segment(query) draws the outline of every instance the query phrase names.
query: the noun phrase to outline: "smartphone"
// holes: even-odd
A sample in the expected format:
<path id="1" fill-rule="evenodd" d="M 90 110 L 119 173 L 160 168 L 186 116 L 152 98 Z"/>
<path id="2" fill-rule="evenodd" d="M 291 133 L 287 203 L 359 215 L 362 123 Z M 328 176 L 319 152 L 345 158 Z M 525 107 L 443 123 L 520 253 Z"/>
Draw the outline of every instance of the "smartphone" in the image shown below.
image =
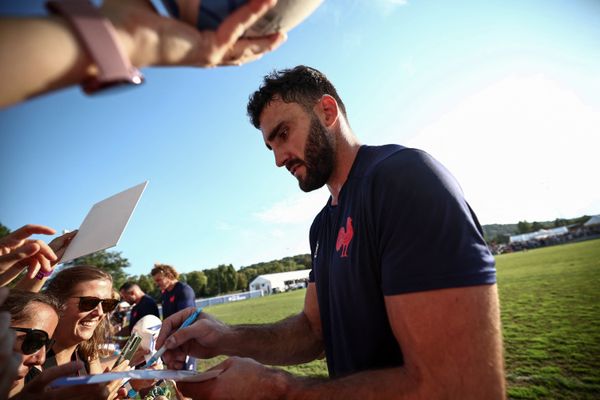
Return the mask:
<path id="1" fill-rule="evenodd" d="M 133 333 L 128 340 L 122 350 L 114 365 L 113 364 L 113 368 L 118 365 L 124 360 L 130 361 L 135 353 L 139 347 L 141 343 L 142 339 L 140 335 L 136 333 Z"/>

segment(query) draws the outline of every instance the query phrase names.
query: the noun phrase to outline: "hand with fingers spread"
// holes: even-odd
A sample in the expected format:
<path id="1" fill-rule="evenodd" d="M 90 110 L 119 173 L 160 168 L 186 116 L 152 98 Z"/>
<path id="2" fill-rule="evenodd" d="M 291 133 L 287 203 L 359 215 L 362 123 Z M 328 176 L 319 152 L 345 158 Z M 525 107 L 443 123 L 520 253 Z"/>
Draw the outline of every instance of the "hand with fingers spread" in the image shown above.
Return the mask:
<path id="1" fill-rule="evenodd" d="M 276 4 L 276 0 L 252 0 L 237 9 L 222 22 L 216 31 L 199 31 L 194 27 L 176 19 L 163 17 L 157 14 L 146 0 L 106 0 L 102 6 L 102 11 L 117 29 L 126 47 L 132 63 L 139 67 L 151 65 L 183 65 L 203 67 L 212 67 L 226 65 L 239 65 L 256 60 L 266 53 L 276 48 L 286 40 L 285 33 L 277 33 L 262 37 L 245 38 L 242 34 Z"/>
<path id="2" fill-rule="evenodd" d="M 216 31 L 198 31 L 195 27 L 175 19 L 158 15 L 148 0 L 106 0 L 98 11 L 98 17 L 113 27 L 117 47 L 134 67 L 178 65 L 183 66 L 211 67 L 229 65 L 239 65 L 256 60 L 283 43 L 287 36 L 282 32 L 261 37 L 243 38 L 244 32 L 271 9 L 277 0 L 251 0 L 237 9 L 223 21 Z M 97 63 L 86 50 L 81 39 L 63 16 L 54 15 L 44 18 L 0 18 L 0 58 L 11 62 L 0 62 L 0 107 L 10 105 L 40 94 L 93 79 L 99 75 Z"/>
<path id="3" fill-rule="evenodd" d="M 48 273 L 41 269 L 41 265 L 39 264 L 28 270 L 27 274 L 22 276 L 21 278 L 15 286 L 15 288 L 32 292 L 39 292 L 48 278 L 52 274 L 52 269 Z M 68 246 L 77 233 L 78 231 L 76 230 L 62 235 L 52 240 L 48 245 L 55 255 L 57 259 L 51 262 L 51 267 L 53 268 L 62 258 Z M 24 263 L 23 261 L 21 264 L 16 264 L 10 271 L 5 274 L 6 279 L 0 279 L 0 285 L 5 281 L 9 281 L 19 274 L 23 267 L 19 265 Z"/>
<path id="4" fill-rule="evenodd" d="M 230 350 L 227 345 L 231 340 L 233 332 L 231 328 L 210 315 L 205 313 L 201 313 L 197 321 L 189 326 L 178 331 L 177 330 L 186 319 L 190 315 L 195 311 L 195 308 L 191 307 L 180 311 L 166 319 L 163 323 L 156 345 L 158 349 L 166 346 L 168 350 L 163 354 L 162 358 L 169 368 L 176 369 L 181 369 L 185 363 L 185 359 L 188 355 L 199 358 L 211 358 L 217 355 L 230 355 Z"/>
<path id="5" fill-rule="evenodd" d="M 15 400 L 60 400 L 64 399 L 81 400 L 106 400 L 109 395 L 109 390 L 107 386 L 102 384 L 86 385 L 69 386 L 51 389 L 47 386 L 54 380 L 62 377 L 71 376 L 77 373 L 83 366 L 82 361 L 78 361 L 46 369 L 24 387 L 22 391 L 10 399 Z"/>
<path id="6" fill-rule="evenodd" d="M 45 226 L 37 225 L 25 225 L 0 239 L 0 284 L 3 286 L 19 274 L 22 269 L 28 268 L 28 277 L 33 278 L 40 270 L 44 273 L 50 273 L 54 264 L 58 259 L 52 248 L 41 240 L 33 240 L 28 238 L 35 234 L 44 234 L 51 235 L 55 233 L 54 229 Z"/>

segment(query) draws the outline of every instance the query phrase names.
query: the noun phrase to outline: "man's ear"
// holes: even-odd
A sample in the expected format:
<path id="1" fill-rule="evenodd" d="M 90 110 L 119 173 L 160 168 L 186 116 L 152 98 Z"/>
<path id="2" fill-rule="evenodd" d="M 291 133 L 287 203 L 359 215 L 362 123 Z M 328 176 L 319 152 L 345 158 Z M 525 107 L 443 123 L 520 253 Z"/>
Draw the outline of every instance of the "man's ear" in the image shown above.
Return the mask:
<path id="1" fill-rule="evenodd" d="M 316 105 L 316 109 L 315 111 L 320 118 L 322 122 L 325 127 L 330 127 L 334 125 L 338 120 L 339 116 L 339 110 L 337 102 L 331 95 L 324 94 Z"/>

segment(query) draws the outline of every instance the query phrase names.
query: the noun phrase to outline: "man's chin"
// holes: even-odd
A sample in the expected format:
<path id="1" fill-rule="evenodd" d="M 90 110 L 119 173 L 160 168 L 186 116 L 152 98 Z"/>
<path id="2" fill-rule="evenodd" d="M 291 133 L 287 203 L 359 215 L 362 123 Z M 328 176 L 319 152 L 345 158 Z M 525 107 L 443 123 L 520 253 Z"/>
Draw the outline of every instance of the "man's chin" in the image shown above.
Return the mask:
<path id="1" fill-rule="evenodd" d="M 304 182 L 299 180 L 299 187 L 302 191 L 307 193 L 315 190 L 319 189 L 325 185 L 325 182 L 324 182 L 320 184 L 312 182 Z"/>

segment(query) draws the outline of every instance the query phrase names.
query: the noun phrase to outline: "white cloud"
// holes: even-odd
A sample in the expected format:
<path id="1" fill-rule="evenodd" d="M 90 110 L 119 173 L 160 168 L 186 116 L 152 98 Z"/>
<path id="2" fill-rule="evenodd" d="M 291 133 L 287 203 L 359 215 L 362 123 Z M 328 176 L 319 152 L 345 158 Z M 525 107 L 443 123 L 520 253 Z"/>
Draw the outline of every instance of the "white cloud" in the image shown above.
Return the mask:
<path id="1" fill-rule="evenodd" d="M 241 225 L 219 220 L 216 225 L 218 230 L 227 232 L 227 250 L 224 256 L 228 263 L 233 263 L 236 268 L 270 260 L 278 259 L 292 255 L 309 253 L 309 230 L 314 218 L 326 203 L 329 193 L 325 188 L 308 193 L 298 193 L 275 203 L 259 212 L 252 214 L 253 222 Z"/>
<path id="2" fill-rule="evenodd" d="M 304 223 L 312 220 L 324 205 L 328 198 L 329 194 L 325 188 L 319 190 L 307 193 L 301 193 L 282 200 L 272 205 L 268 208 L 262 211 L 255 213 L 254 217 L 263 222 L 278 224 L 293 224 Z"/>
<path id="3" fill-rule="evenodd" d="M 452 110 L 422 130 L 408 145 L 425 149 L 445 164 L 460 182 L 469 201 L 479 216 L 482 223 L 513 222 L 524 219 L 537 220 L 569 217 L 600 212 L 592 208 L 600 203 L 600 192 L 597 188 L 597 174 L 600 169 L 600 110 L 584 103 L 574 91 L 543 75 L 507 77 L 463 100 Z"/>
<path id="4" fill-rule="evenodd" d="M 368 4 L 372 4 L 375 6 L 386 16 L 391 14 L 399 7 L 408 5 L 408 0 L 370 0 Z"/>

